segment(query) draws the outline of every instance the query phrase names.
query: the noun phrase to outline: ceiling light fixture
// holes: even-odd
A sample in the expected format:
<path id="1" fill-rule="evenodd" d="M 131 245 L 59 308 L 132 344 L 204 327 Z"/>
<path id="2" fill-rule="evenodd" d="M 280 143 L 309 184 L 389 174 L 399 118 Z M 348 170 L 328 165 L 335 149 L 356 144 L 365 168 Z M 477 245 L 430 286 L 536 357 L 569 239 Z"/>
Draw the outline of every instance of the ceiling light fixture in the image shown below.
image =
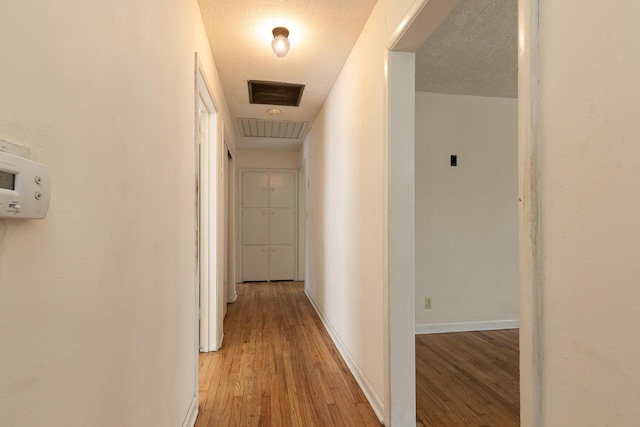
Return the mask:
<path id="1" fill-rule="evenodd" d="M 288 39 L 289 34 L 289 30 L 284 27 L 276 27 L 271 31 L 274 37 L 271 44 L 274 52 L 278 58 L 284 58 L 287 54 L 290 48 L 290 43 Z"/>
<path id="2" fill-rule="evenodd" d="M 272 116 L 276 116 L 281 114 L 281 110 L 277 108 L 272 108 L 267 110 L 267 113 Z"/>

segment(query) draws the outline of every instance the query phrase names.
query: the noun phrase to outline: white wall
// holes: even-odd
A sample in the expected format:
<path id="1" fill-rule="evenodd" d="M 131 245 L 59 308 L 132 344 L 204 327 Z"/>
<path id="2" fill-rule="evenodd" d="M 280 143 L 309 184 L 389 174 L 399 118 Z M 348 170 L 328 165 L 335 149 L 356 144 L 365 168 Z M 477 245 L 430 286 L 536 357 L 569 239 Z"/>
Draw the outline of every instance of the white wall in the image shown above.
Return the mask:
<path id="1" fill-rule="evenodd" d="M 378 3 L 372 14 L 316 120 L 304 144 L 304 158 L 306 163 L 307 191 L 307 292 L 320 312 L 365 392 L 376 410 L 381 416 L 384 393 L 383 301 L 384 267 L 384 158 L 384 17 L 382 3 Z"/>
<path id="2" fill-rule="evenodd" d="M 300 153 L 296 151 L 271 151 L 265 150 L 261 151 L 257 150 L 236 150 L 236 162 L 237 168 L 281 169 L 298 169 L 300 165 Z"/>
<path id="3" fill-rule="evenodd" d="M 518 321 L 518 218 L 517 195 L 517 99 L 451 95 L 416 92 L 416 301 L 415 305 L 417 330 L 425 332 L 460 328 L 467 329 L 493 327 L 517 322 L 496 323 L 493 321 Z M 450 155 L 457 155 L 458 167 L 450 167 Z M 425 297 L 432 297 L 432 310 L 425 309 Z M 471 323 L 467 325 L 454 325 L 460 322 Z"/>
<path id="4" fill-rule="evenodd" d="M 389 230 L 390 224 L 397 225 L 398 218 L 413 217 L 413 186 L 409 185 L 397 193 L 397 184 L 411 178 L 409 168 L 398 171 L 395 167 L 406 163 L 405 152 L 413 152 L 413 128 L 403 131 L 401 125 L 389 128 L 389 104 L 394 103 L 394 111 L 413 111 L 413 103 L 404 97 L 413 96 L 413 79 L 405 79 L 411 72 L 412 54 L 386 51 L 387 44 L 402 22 L 405 26 L 411 22 L 404 19 L 409 10 L 425 3 L 417 0 L 380 0 L 376 5 L 345 65 L 317 118 L 303 148 L 308 185 L 307 196 L 307 291 L 329 331 L 380 418 L 399 426 L 415 425 L 414 369 L 413 310 L 405 305 L 414 295 L 413 280 L 394 280 L 413 277 L 413 271 L 397 271 L 398 252 L 388 253 L 388 233 L 395 238 L 413 228 L 413 221 L 402 230 Z M 394 184 L 393 204 L 411 200 L 410 212 L 395 213 L 390 219 L 387 188 L 388 183 Z M 402 153 L 390 160 L 387 150 L 396 150 L 398 143 L 404 146 L 394 153 Z M 393 81 L 394 88 L 388 90 L 388 77 Z M 389 259 L 393 261 L 392 271 L 387 268 Z M 389 288 L 392 274 L 395 289 Z M 391 310 L 394 322 L 387 322 Z M 408 252 L 413 256 L 413 242 Z M 388 171 L 388 160 L 394 169 Z"/>
<path id="5" fill-rule="evenodd" d="M 194 257 L 195 210 L 194 109 L 194 52 L 198 51 L 223 117 L 230 123 L 195 0 L 116 0 L 105 2 L 26 0 L 4 3 L 0 19 L 3 35 L 0 45 L 2 94 L 0 101 L 0 137 L 31 147 L 33 159 L 48 165 L 52 183 L 52 201 L 47 219 L 39 221 L 0 220 L 0 424 L 26 426 L 180 426 L 186 419 L 194 394 L 196 364 L 194 357 L 195 262 Z"/>
<path id="6" fill-rule="evenodd" d="M 637 425 L 640 414 L 640 371 L 639 367 L 640 337 L 636 331 L 640 318 L 640 244 L 640 199 L 638 187 L 640 180 L 640 86 L 637 79 L 640 74 L 640 28 L 637 24 L 640 3 L 626 0 L 604 5 L 596 0 L 585 0 L 578 8 L 565 2 L 540 2 L 540 119 L 539 123 L 540 239 L 542 302 L 542 394 L 543 424 L 568 426 Z"/>

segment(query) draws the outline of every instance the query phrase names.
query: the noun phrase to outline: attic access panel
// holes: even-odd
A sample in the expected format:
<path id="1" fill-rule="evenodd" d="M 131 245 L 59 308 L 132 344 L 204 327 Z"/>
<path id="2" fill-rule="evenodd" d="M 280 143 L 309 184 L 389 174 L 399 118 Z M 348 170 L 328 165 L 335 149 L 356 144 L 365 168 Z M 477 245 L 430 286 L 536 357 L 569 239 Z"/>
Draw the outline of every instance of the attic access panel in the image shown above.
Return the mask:
<path id="1" fill-rule="evenodd" d="M 251 104 L 279 105 L 280 106 L 299 106 L 305 85 L 277 82 L 248 80 L 249 100 Z"/>

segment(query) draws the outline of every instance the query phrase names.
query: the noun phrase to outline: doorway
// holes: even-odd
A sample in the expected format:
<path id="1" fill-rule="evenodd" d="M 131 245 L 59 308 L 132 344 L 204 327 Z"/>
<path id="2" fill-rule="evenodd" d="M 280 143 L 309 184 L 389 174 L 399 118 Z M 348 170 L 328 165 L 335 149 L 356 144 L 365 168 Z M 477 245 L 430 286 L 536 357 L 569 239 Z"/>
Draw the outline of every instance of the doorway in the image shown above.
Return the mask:
<path id="1" fill-rule="evenodd" d="M 388 227 L 388 285 L 387 308 L 389 312 L 387 362 L 385 407 L 391 408 L 385 417 L 392 425 L 409 425 L 415 421 L 415 390 L 405 385 L 415 382 L 415 315 L 418 304 L 413 287 L 416 283 L 415 222 L 415 116 L 415 52 L 459 2 L 442 0 L 438 1 L 416 1 L 404 20 L 388 42 L 389 53 L 387 65 L 388 75 L 388 190 Z M 518 127 L 518 186 L 519 203 L 518 242 L 520 306 L 521 420 L 523 425 L 536 424 L 540 413 L 539 364 L 539 291 L 537 285 L 537 255 L 535 245 L 538 230 L 536 189 L 536 135 L 533 118 L 536 112 L 537 90 L 535 76 L 537 72 L 537 0 L 521 0 L 518 4 L 518 62 L 519 74 L 517 107 Z"/>
<path id="2" fill-rule="evenodd" d="M 461 0 L 416 52 L 416 132 L 415 136 L 416 334 L 417 398 L 418 418 L 425 424 L 432 424 L 438 413 L 445 422 L 486 423 L 500 419 L 511 425 L 519 425 L 519 413 L 517 331 L 519 319 L 518 270 L 517 136 L 517 1 Z M 486 384 L 496 384 L 496 389 L 486 386 L 482 403 L 453 397 L 449 412 L 434 404 L 433 395 L 439 388 L 431 386 L 434 376 L 447 380 L 448 388 L 456 388 L 457 395 L 475 396 L 478 390 L 472 387 L 480 371 Z M 467 364 L 441 365 L 451 358 L 442 354 L 456 355 Z M 489 369 L 497 356 L 506 369 Z M 443 399 L 451 399 L 451 394 L 441 389 Z M 441 353 L 430 349 L 435 345 L 440 346 Z M 485 330 L 503 330 L 502 334 Z M 467 351 L 475 345 L 475 352 Z"/>

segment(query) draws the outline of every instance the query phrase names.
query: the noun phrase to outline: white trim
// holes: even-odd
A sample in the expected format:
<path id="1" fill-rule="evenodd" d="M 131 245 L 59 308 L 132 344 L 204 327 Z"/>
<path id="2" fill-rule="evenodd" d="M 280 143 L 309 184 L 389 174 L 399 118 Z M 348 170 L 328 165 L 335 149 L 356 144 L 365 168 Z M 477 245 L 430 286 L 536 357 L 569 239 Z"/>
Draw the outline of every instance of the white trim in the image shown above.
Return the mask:
<path id="1" fill-rule="evenodd" d="M 219 331 L 219 332 L 215 337 L 215 342 L 212 340 L 209 347 L 205 347 L 202 351 L 203 352 L 215 352 L 219 350 L 222 346 L 224 334 L 223 331 Z"/>
<path id="2" fill-rule="evenodd" d="M 227 185 L 228 197 L 227 201 L 228 219 L 227 225 L 228 241 L 228 256 L 227 275 L 226 279 L 228 283 L 226 302 L 231 303 L 235 302 L 237 298 L 236 279 L 236 231 L 236 190 L 236 161 L 229 145 L 226 135 L 224 139 L 225 146 L 230 157 L 228 161 L 228 181 Z"/>
<path id="3" fill-rule="evenodd" d="M 518 109 L 519 241 L 520 313 L 521 324 L 520 337 L 520 415 L 521 425 L 536 426 L 543 426 L 543 391 L 542 387 L 543 353 L 543 323 L 542 254 L 539 189 L 540 176 L 539 155 L 541 148 L 540 112 L 539 33 L 539 0 L 518 0 Z"/>
<path id="4" fill-rule="evenodd" d="M 224 122 L 219 114 L 216 101 L 213 97 L 204 72 L 197 63 L 197 84 L 197 104 L 196 115 L 206 118 L 206 141 L 201 141 L 200 164 L 200 257 L 200 304 L 201 316 L 199 337 L 201 351 L 215 351 L 221 347 L 224 312 L 226 300 L 223 290 L 222 248 L 224 240 L 223 232 L 224 194 L 221 189 L 223 184 L 222 152 L 225 145 L 223 137 L 225 131 Z"/>
<path id="5" fill-rule="evenodd" d="M 297 220 L 298 225 L 297 242 L 298 243 L 297 250 L 296 280 L 301 281 L 305 281 L 306 269 L 305 259 L 306 255 L 306 213 L 306 166 L 303 158 L 303 164 L 298 170 L 297 179 L 298 183 L 297 188 L 298 203 L 297 204 Z"/>
<path id="6" fill-rule="evenodd" d="M 219 351 L 222 346 L 224 335 L 222 328 L 219 332 L 217 344 L 217 348 L 211 350 L 214 351 Z"/>
<path id="7" fill-rule="evenodd" d="M 200 182 L 200 159 L 199 136 L 199 57 L 196 51 L 194 59 L 194 152 L 195 186 L 194 190 L 195 212 L 194 224 L 195 232 L 195 246 L 194 303 L 194 372 L 193 397 L 191 405 L 183 423 L 183 427 L 190 427 L 195 424 L 198 412 L 199 384 L 199 364 L 200 342 L 200 256 L 200 196 L 199 192 Z M 193 419 L 193 424 L 188 424 Z"/>
<path id="8" fill-rule="evenodd" d="M 224 335 L 223 330 L 219 330 L 217 334 L 213 337 L 215 339 L 210 340 L 209 345 L 208 347 L 204 347 L 201 351 L 202 352 L 216 352 L 221 349 L 223 341 Z"/>
<path id="9" fill-rule="evenodd" d="M 305 288 L 305 294 L 311 303 L 321 320 L 327 332 L 336 346 L 343 359 L 347 365 L 374 411 L 380 422 L 383 423 L 383 416 L 384 412 L 382 399 L 377 394 L 357 363 L 348 350 L 321 310 L 307 290 Z"/>
<path id="10" fill-rule="evenodd" d="M 446 18 L 459 2 L 459 0 L 416 0 L 412 5 L 399 25 L 390 37 L 386 45 L 387 49 L 394 51 L 411 52 L 416 52 L 444 19 Z"/>
<path id="11" fill-rule="evenodd" d="M 199 397 L 195 396 L 192 401 L 184 421 L 181 427 L 194 427 L 196 422 L 199 410 L 198 405 L 198 398 Z"/>
<path id="12" fill-rule="evenodd" d="M 386 273 L 384 310 L 386 318 L 384 334 L 385 368 L 385 389 L 384 404 L 386 425 L 395 427 L 416 426 L 415 351 L 415 193 L 415 53 L 389 51 L 386 56 L 387 82 L 386 106 L 388 113 L 386 124 L 386 199 Z"/>
<path id="13" fill-rule="evenodd" d="M 466 332 L 509 329 L 519 329 L 519 320 L 495 320 L 493 321 L 483 321 L 461 322 L 443 323 L 417 324 L 415 328 L 415 334 L 432 334 L 454 332 Z"/>
<path id="14" fill-rule="evenodd" d="M 212 117 L 215 123 L 215 131 L 211 146 L 213 150 L 210 154 L 210 176 L 211 180 L 209 190 L 215 201 L 215 213 L 210 213 L 210 227 L 210 234 L 216 236 L 213 245 L 210 239 L 210 266 L 213 260 L 214 269 L 210 274 L 210 298 L 212 297 L 210 304 L 210 338 L 215 333 L 214 351 L 219 350 L 222 346 L 224 317 L 227 297 L 224 293 L 224 230 L 225 226 L 224 221 L 225 214 L 224 195 L 224 162 L 227 155 L 226 146 L 224 140 L 225 124 L 217 109 Z M 213 311 L 215 317 L 211 316 L 211 307 L 215 307 Z M 216 232 L 211 232 L 214 228 Z M 213 286 L 214 293 L 211 292 Z"/>

